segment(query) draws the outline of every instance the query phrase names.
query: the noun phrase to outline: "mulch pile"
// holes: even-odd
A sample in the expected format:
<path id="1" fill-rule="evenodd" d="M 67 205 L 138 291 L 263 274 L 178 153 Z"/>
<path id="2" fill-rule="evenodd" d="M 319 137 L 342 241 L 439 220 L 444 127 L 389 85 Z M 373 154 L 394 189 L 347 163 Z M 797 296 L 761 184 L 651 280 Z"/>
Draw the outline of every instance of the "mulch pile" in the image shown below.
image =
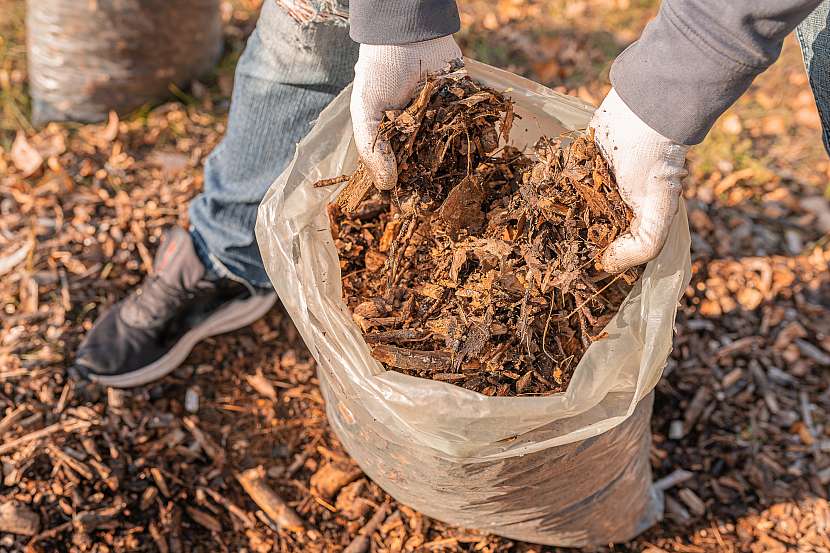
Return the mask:
<path id="1" fill-rule="evenodd" d="M 187 202 L 201 186 L 200 164 L 221 135 L 223 120 L 214 116 L 212 98 L 206 95 L 196 107 L 170 103 L 132 121 L 122 121 L 113 115 L 108 123 L 71 129 L 53 124 L 35 135 L 18 134 L 11 149 L 0 152 L 0 305 L 4 308 L 0 332 L 0 552 L 257 552 L 338 552 L 354 543 L 351 553 L 368 551 L 370 536 L 383 534 L 390 543 L 424 544 L 458 535 L 458 543 L 482 544 L 483 551 L 504 550 L 505 545 L 491 546 L 489 536 L 449 528 L 395 503 L 354 465 L 328 428 L 313 361 L 291 321 L 278 308 L 248 329 L 202 343 L 185 365 L 158 383 L 134 390 L 108 389 L 71 377 L 68 369 L 79 341 L 101 311 L 136 285 L 150 265 L 164 227 L 186 223 Z"/>
<path id="2" fill-rule="evenodd" d="M 604 337 L 603 331 L 637 278 L 635 270 L 614 277 L 602 271 L 598 259 L 607 247 L 629 225 L 632 214 L 620 197 L 606 163 L 590 138 L 579 136 L 540 140 L 530 156 L 506 145 L 515 115 L 511 100 L 458 71 L 426 80 L 406 110 L 388 112 L 378 134 L 391 143 L 401 169 L 397 186 L 387 193 L 374 191 L 361 164 L 330 210 L 334 238 L 340 256 L 344 296 L 375 357 L 388 368 L 416 376 L 453 383 L 492 396 L 547 394 L 564 390 L 577 363 L 591 343 Z"/>

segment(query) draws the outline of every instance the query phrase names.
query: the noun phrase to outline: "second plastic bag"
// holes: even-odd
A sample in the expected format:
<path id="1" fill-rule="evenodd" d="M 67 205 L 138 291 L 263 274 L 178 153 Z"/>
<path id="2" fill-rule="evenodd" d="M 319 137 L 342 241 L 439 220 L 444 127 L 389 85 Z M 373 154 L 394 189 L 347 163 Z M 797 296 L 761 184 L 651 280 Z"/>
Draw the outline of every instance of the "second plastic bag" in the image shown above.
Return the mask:
<path id="1" fill-rule="evenodd" d="M 27 49 L 32 100 L 33 121 L 38 124 L 54 120 L 98 121 L 106 119 L 110 109 L 124 113 L 169 96 L 171 83 L 183 87 L 210 71 L 218 60 L 222 46 L 220 0 L 27 0 Z"/>
<path id="2" fill-rule="evenodd" d="M 311 186 L 318 180 L 352 172 L 356 165 L 347 89 L 322 112 L 315 127 L 299 145 L 294 160 L 272 186 L 260 206 L 256 231 L 266 268 L 283 303 L 316 360 L 329 420 L 339 439 L 366 473 L 397 500 L 441 521 L 531 542 L 573 547 L 626 541 L 657 521 L 662 516 L 662 498 L 652 486 L 649 458 L 652 390 L 659 379 L 671 349 L 673 326 L 678 300 L 690 278 L 689 235 L 685 209 L 681 205 L 662 253 L 646 267 L 643 275 L 606 329 L 608 337 L 592 344 L 577 367 L 567 391 L 546 397 L 488 397 L 453 385 L 388 371 L 375 361 L 343 300 L 338 255 L 331 236 L 326 207 L 339 190 Z M 585 128 L 594 109 L 579 100 L 559 94 L 516 75 L 469 60 L 466 67 L 473 78 L 512 97 L 520 118 L 514 125 L 510 141 L 518 148 L 530 148 L 537 138 Z"/>

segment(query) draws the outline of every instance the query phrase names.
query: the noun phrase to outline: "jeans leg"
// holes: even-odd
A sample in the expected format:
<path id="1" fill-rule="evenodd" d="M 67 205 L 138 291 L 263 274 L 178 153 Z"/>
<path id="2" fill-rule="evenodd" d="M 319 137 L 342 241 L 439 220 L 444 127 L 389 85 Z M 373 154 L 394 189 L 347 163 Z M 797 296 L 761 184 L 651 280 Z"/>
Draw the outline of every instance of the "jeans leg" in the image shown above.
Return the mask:
<path id="1" fill-rule="evenodd" d="M 204 190 L 190 205 L 191 232 L 204 261 L 219 275 L 230 273 L 254 285 L 270 286 L 255 238 L 254 229 L 258 206 L 266 191 L 292 158 L 296 143 L 305 136 L 324 107 L 352 80 L 358 45 L 350 40 L 343 7 L 336 17 L 318 17 L 300 21 L 291 6 L 301 0 L 265 0 L 258 23 L 237 66 L 226 135 L 206 161 L 204 175 Z"/>
<path id="2" fill-rule="evenodd" d="M 830 27 L 830 0 L 825 0 L 796 28 L 796 35 L 801 48 L 811 87 L 813 91 L 822 124 L 822 134 L 825 147 L 830 154 Z"/>

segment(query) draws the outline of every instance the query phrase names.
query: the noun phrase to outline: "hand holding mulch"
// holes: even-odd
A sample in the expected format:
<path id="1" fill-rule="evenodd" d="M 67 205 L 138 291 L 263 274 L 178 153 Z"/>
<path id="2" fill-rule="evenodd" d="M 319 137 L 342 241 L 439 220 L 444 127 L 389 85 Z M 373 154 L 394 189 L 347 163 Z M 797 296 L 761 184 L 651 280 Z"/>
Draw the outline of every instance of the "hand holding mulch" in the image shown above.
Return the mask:
<path id="1" fill-rule="evenodd" d="M 516 116 L 510 99 L 457 71 L 427 79 L 407 109 L 388 113 L 378 132 L 395 149 L 399 170 L 398 186 L 389 192 L 375 191 L 360 164 L 330 209 L 333 236 L 340 255 L 344 296 L 375 357 L 388 368 L 416 376 L 449 382 L 489 395 L 499 396 L 558 393 L 566 388 L 575 367 L 591 343 L 604 337 L 603 331 L 639 276 L 635 270 L 615 276 L 603 272 L 598 260 L 606 247 L 629 226 L 632 214 L 618 194 L 613 177 L 590 137 L 578 136 L 541 140 L 529 156 L 506 144 Z"/>

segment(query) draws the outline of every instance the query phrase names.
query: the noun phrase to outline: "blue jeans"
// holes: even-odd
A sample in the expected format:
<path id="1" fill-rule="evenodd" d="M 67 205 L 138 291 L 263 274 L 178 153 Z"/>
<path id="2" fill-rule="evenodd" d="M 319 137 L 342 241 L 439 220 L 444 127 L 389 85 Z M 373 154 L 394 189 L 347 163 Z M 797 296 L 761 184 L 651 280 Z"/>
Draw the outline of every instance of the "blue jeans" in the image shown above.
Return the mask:
<path id="1" fill-rule="evenodd" d="M 357 59 L 358 45 L 348 37 L 347 2 L 343 0 L 265 0 L 258 23 L 237 66 L 226 135 L 207 159 L 204 172 L 204 190 L 190 205 L 191 234 L 202 261 L 218 275 L 240 278 L 256 286 L 270 287 L 254 234 L 258 206 L 268 188 L 293 157 L 296 143 L 305 136 L 322 110 L 353 78 L 353 68 Z"/>
<path id="2" fill-rule="evenodd" d="M 830 0 L 819 5 L 796 29 L 796 36 L 801 48 L 811 87 L 813 91 L 822 125 L 822 135 L 825 147 L 830 154 Z"/>

